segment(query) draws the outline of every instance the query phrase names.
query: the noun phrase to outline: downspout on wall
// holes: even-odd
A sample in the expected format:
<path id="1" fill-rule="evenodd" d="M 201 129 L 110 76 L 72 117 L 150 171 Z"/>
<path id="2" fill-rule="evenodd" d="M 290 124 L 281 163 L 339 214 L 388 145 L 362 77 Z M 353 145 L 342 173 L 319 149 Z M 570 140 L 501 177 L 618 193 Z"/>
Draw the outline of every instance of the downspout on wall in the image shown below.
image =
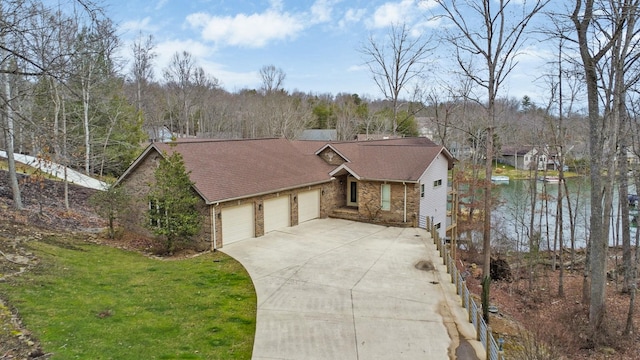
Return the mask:
<path id="1" fill-rule="evenodd" d="M 216 252 L 217 250 L 216 237 L 216 216 L 215 205 L 211 205 L 211 213 L 212 223 L 211 221 L 212 227 L 212 244 L 211 248 L 212 252 Z"/>
<path id="2" fill-rule="evenodd" d="M 403 222 L 406 223 L 407 221 L 407 186 L 405 182 L 403 182 L 404 188 L 404 203 L 403 218 Z"/>

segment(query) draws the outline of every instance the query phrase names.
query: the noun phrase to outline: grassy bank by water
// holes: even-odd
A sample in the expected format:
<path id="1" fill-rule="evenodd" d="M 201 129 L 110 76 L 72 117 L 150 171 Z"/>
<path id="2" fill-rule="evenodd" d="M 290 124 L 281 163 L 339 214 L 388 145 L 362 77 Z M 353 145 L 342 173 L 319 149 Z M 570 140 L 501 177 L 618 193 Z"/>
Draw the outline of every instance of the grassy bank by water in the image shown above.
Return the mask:
<path id="1" fill-rule="evenodd" d="M 517 170 L 513 167 L 508 165 L 499 164 L 493 167 L 493 175 L 502 175 L 509 176 L 510 179 L 514 180 L 518 180 L 531 179 L 536 175 L 536 172 L 532 170 Z M 538 177 L 546 175 L 547 176 L 559 176 L 559 171 L 554 170 L 550 170 L 544 171 L 541 170 L 537 172 Z M 564 171 L 564 177 L 569 178 L 580 175 L 576 173 L 571 171 Z M 480 175 L 484 178 L 484 172 Z"/>
<path id="2" fill-rule="evenodd" d="M 29 246 L 40 262 L 31 270 L 0 284 L 0 292 L 19 313 L 26 327 L 41 341 L 44 352 L 53 354 L 52 359 L 250 359 L 255 331 L 256 307 L 256 295 L 250 278 L 242 266 L 234 260 L 221 253 L 207 254 L 194 258 L 177 260 L 161 260 L 148 258 L 140 254 L 59 236 L 49 236 L 37 241 L 30 241 Z"/>

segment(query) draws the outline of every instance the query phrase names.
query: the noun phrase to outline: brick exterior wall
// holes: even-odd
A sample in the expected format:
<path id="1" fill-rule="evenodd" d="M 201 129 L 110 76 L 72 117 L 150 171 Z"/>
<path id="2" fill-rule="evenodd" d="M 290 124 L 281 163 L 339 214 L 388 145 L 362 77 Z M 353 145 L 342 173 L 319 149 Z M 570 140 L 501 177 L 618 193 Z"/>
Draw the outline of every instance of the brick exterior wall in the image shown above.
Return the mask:
<path id="1" fill-rule="evenodd" d="M 146 226 L 147 218 L 147 212 L 149 207 L 148 196 L 152 185 L 156 183 L 154 173 L 162 156 L 153 150 L 139 163 L 135 170 L 130 173 L 120 184 L 125 191 L 129 200 L 125 214 L 120 220 L 120 224 L 127 229 L 145 236 L 154 237 L 153 232 Z M 202 216 L 202 223 L 201 232 L 192 239 L 193 241 L 191 247 L 198 251 L 202 251 L 210 248 L 211 230 L 211 221 L 208 208 L 202 198 L 197 207 Z"/>
<path id="2" fill-rule="evenodd" d="M 332 202 L 334 206 L 331 210 L 334 208 L 345 207 L 347 198 L 347 176 L 338 176 L 333 182 L 333 186 L 328 195 Z"/>
<path id="3" fill-rule="evenodd" d="M 406 183 L 406 198 L 407 202 L 406 211 L 406 222 L 404 222 L 404 211 L 405 185 L 401 183 L 387 182 L 390 186 L 390 210 L 381 210 L 381 185 L 386 182 L 374 181 L 358 181 L 358 207 L 351 210 L 337 210 L 332 212 L 332 216 L 335 217 L 358 221 L 398 226 L 417 226 L 417 218 L 420 192 L 419 184 L 411 183 Z M 335 209 L 344 208 L 346 203 L 346 185 L 342 195 L 344 200 Z M 346 176 L 344 182 L 346 184 Z"/>
<path id="4" fill-rule="evenodd" d="M 381 210 L 381 187 L 384 182 L 377 182 L 359 181 L 358 184 L 359 205 L 358 210 L 359 214 L 363 220 L 376 223 L 395 224 L 404 224 L 404 213 L 405 209 L 404 200 L 405 185 L 401 183 L 389 183 L 391 192 L 390 195 L 390 210 Z M 417 188 L 417 184 L 411 183 L 406 184 L 407 196 L 407 204 L 406 208 L 408 225 L 412 226 L 417 213 L 417 204 L 419 196 L 419 192 Z"/>

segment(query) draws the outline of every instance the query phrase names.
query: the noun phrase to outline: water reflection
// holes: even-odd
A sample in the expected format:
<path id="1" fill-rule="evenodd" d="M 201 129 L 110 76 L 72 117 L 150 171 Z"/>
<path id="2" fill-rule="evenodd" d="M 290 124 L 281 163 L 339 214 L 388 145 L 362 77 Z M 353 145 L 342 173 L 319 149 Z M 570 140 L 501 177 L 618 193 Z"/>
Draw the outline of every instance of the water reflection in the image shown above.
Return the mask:
<path id="1" fill-rule="evenodd" d="M 529 245 L 532 212 L 531 187 L 536 186 L 536 201 L 533 213 L 533 233 L 540 236 L 540 249 L 558 248 L 559 244 L 554 242 L 558 237 L 559 231 L 556 227 L 556 220 L 558 219 L 557 202 L 559 183 L 525 180 L 511 180 L 509 184 L 497 185 L 494 190 L 500 202 L 498 206 L 493 212 L 492 217 L 493 245 L 496 249 L 526 251 Z M 571 244 L 571 218 L 575 226 L 575 248 L 584 248 L 589 234 L 590 183 L 588 177 L 574 177 L 566 180 L 571 205 L 564 199 L 562 206 L 562 237 L 565 248 L 569 248 Z M 617 193 L 614 197 L 614 213 L 610 218 L 610 246 L 620 245 L 623 230 L 618 215 L 619 211 L 618 207 L 619 203 Z M 630 231 L 634 242 L 636 228 L 632 228 L 625 231 Z M 635 194 L 635 190 L 632 186 L 628 193 Z"/>

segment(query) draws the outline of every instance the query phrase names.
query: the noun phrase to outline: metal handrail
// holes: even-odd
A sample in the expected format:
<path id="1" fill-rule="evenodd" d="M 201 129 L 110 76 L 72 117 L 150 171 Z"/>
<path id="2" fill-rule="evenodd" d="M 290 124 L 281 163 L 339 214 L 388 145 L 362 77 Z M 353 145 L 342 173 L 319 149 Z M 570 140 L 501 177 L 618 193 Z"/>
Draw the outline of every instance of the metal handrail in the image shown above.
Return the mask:
<path id="1" fill-rule="evenodd" d="M 447 268 L 447 272 L 451 275 L 451 282 L 456 285 L 456 290 L 461 300 L 462 305 L 468 312 L 469 318 L 469 322 L 473 324 L 477 335 L 477 339 L 481 342 L 486 351 L 486 358 L 489 360 L 504 360 L 504 355 L 498 344 L 493 336 L 491 329 L 481 315 L 481 306 L 476 303 L 466 285 L 465 278 L 457 269 L 444 240 L 440 238 L 439 234 L 433 225 L 430 218 L 426 216 L 426 228 L 431 235 L 443 261 Z"/>

